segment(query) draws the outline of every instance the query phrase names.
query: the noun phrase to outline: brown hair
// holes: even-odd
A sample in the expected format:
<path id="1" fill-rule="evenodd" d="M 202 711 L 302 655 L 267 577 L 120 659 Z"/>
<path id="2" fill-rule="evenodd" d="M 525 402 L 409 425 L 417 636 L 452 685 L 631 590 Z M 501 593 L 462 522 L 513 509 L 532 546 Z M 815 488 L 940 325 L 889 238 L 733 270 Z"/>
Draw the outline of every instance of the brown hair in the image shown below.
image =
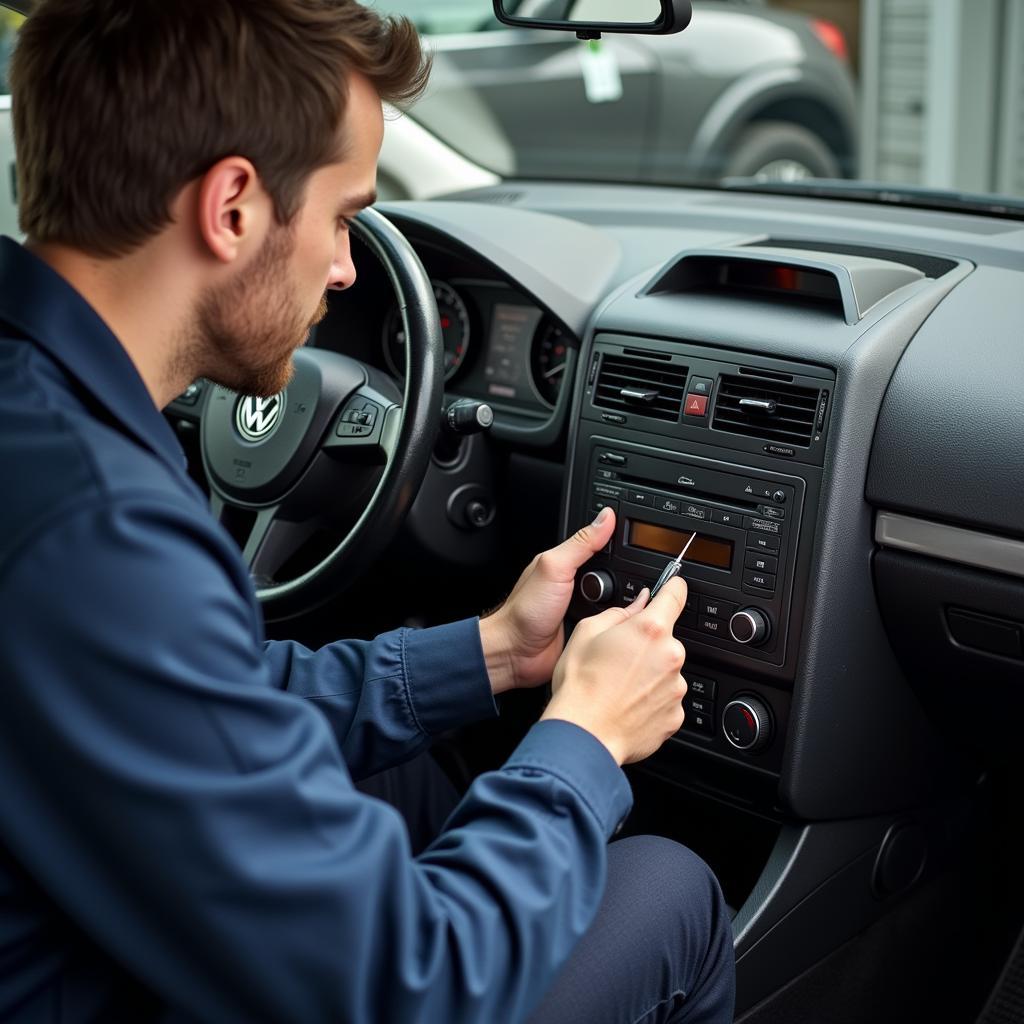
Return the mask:
<path id="1" fill-rule="evenodd" d="M 383 100 L 398 104 L 412 100 L 424 89 L 429 71 L 414 27 L 407 19 L 384 17 L 352 0 L 41 0 L 22 27 L 10 71 L 22 230 L 33 241 L 65 244 L 101 256 L 124 255 L 168 224 L 171 202 L 181 189 L 227 155 L 248 157 L 274 203 L 277 220 L 286 225 L 297 213 L 309 175 L 341 155 L 340 129 L 347 97 L 347 73 L 355 69 L 368 77 Z"/>

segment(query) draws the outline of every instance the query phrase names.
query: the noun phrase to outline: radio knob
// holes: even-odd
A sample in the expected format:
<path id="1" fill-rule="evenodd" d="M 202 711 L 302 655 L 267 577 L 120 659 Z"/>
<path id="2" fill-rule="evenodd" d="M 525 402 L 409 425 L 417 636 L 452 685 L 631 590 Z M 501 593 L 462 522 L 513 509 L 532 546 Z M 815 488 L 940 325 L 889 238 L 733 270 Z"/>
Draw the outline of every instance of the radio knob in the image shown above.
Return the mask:
<path id="1" fill-rule="evenodd" d="M 597 604 L 610 601 L 614 593 L 614 580 L 608 572 L 601 570 L 592 570 L 585 573 L 580 580 L 579 590 L 583 598 L 590 603 Z"/>
<path id="2" fill-rule="evenodd" d="M 771 625 L 770 621 L 765 613 L 755 608 L 746 608 L 734 613 L 730 620 L 729 630 L 732 637 L 736 642 L 745 645 L 757 646 L 765 642 L 770 635 Z"/>
<path id="3" fill-rule="evenodd" d="M 745 752 L 754 753 L 765 748 L 772 739 L 772 727 L 771 714 L 765 702 L 751 695 L 744 695 L 731 701 L 724 709 L 722 721 L 723 730 L 728 741 L 736 748 Z"/>

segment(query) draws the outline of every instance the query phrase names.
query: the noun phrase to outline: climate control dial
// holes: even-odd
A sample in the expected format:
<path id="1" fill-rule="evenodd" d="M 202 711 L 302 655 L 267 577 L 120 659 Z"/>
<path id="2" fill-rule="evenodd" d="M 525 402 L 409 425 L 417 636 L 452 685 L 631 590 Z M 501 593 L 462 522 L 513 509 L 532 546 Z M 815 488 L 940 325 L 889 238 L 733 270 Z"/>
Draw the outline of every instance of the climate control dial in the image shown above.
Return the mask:
<path id="1" fill-rule="evenodd" d="M 750 753 L 754 753 L 765 748 L 771 741 L 773 731 L 770 711 L 764 701 L 752 695 L 742 695 L 729 702 L 723 712 L 722 727 L 727 740 L 737 749 Z"/>

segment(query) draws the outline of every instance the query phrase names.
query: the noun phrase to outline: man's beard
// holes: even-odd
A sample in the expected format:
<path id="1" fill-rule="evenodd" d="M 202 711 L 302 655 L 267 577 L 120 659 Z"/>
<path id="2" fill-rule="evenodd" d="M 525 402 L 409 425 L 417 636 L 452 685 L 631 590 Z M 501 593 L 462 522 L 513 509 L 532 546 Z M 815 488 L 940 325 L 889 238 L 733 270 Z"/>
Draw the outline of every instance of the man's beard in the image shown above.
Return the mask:
<path id="1" fill-rule="evenodd" d="M 276 395 L 286 387 L 293 374 L 293 354 L 307 339 L 310 329 L 324 318 L 329 310 L 325 293 L 312 319 L 297 306 L 290 280 L 289 263 L 294 247 L 294 237 L 286 228 L 274 228 L 246 274 L 221 288 L 207 290 L 199 301 L 191 350 L 198 353 L 204 375 L 216 383 L 242 394 L 264 397 Z"/>

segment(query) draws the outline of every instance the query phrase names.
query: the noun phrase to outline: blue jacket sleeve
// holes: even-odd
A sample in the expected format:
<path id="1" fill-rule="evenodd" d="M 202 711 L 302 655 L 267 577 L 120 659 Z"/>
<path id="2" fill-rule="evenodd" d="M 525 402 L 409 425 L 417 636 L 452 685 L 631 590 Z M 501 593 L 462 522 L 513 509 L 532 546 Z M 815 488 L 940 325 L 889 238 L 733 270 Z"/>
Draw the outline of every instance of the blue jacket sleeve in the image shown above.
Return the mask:
<path id="1" fill-rule="evenodd" d="M 482 650 L 478 618 L 424 630 L 399 629 L 382 635 L 371 641 L 339 641 L 314 651 L 292 641 L 268 641 L 263 649 L 272 684 L 309 699 L 327 716 L 353 778 L 360 779 L 407 759 L 426 746 L 430 738 L 456 726 L 492 717 L 497 713 Z"/>
<path id="2" fill-rule="evenodd" d="M 625 778 L 599 741 L 567 722 L 543 722 L 534 727 L 503 769 L 478 778 L 439 839 L 415 860 L 398 812 L 353 790 L 335 735 L 310 702 L 275 687 L 263 655 L 256 612 L 207 529 L 185 510 L 142 500 L 83 506 L 27 543 L 0 575 L 5 704 L 0 721 L 0 826 L 6 847 L 76 926 L 171 1006 L 198 1020 L 234 1021 L 521 1022 L 535 1005 L 596 912 L 604 883 L 605 843 L 631 803 Z"/>

